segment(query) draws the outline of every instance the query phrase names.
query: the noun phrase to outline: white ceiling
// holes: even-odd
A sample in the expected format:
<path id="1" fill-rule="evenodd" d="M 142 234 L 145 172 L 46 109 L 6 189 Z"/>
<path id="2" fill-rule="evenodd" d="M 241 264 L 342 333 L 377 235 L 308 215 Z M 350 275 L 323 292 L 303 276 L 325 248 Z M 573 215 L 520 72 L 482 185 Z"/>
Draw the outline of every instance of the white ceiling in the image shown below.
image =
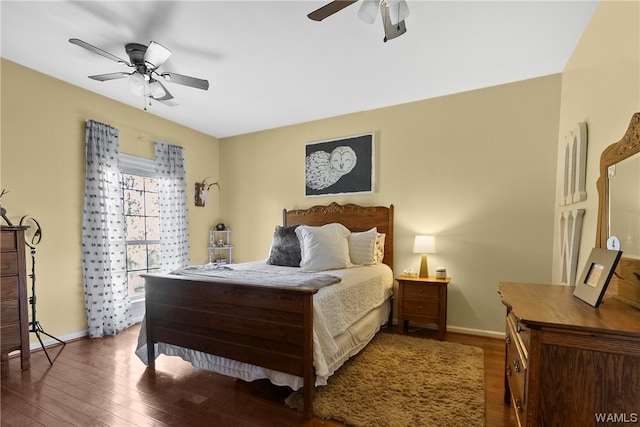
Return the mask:
<path id="1" fill-rule="evenodd" d="M 171 108 L 155 101 L 148 109 L 151 113 L 219 138 L 466 91 L 561 72 L 580 38 L 597 5 L 597 1 L 433 1 L 407 0 L 411 14 L 406 20 L 407 33 L 384 44 L 380 16 L 373 25 L 363 23 L 357 16 L 358 2 L 321 22 L 310 21 L 305 15 L 330 1 L 84 1 L 1 1 L 1 56 L 15 62 L 75 85 L 139 108 L 143 108 L 143 99 L 130 94 L 127 79 L 100 82 L 89 79 L 88 75 L 131 70 L 125 66 L 69 43 L 68 38 L 78 38 L 126 60 L 125 43 L 157 41 L 173 51 L 173 55 L 160 69 L 207 79 L 211 89 L 204 91 L 169 83 L 164 84 L 180 105 Z"/>

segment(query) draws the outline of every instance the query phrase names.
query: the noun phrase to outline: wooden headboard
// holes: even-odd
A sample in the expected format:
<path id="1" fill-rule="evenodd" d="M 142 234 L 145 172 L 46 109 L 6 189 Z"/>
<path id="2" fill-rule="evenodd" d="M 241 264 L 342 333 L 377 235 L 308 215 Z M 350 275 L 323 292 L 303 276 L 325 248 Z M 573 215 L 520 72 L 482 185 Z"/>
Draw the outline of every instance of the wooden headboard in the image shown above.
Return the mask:
<path id="1" fill-rule="evenodd" d="M 385 253 L 383 262 L 393 269 L 393 241 L 394 219 L 394 206 L 362 206 L 354 204 L 341 205 L 334 202 L 326 206 L 318 205 L 307 209 L 283 210 L 283 226 L 291 226 L 301 224 L 313 226 L 320 226 L 331 223 L 340 223 L 353 232 L 361 232 L 376 227 L 378 232 L 385 234 Z"/>

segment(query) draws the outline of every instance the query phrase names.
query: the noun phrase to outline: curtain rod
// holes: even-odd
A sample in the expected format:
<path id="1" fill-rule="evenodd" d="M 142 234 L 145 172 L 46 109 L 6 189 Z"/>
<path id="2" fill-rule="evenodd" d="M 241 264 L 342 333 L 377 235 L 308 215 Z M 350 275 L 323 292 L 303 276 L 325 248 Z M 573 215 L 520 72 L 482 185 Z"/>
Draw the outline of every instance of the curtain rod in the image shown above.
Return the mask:
<path id="1" fill-rule="evenodd" d="M 151 142 L 160 141 L 164 141 L 164 138 L 149 135 L 137 129 L 136 129 L 121 125 L 112 123 L 104 123 L 110 126 L 117 128 L 120 132 L 126 134 L 127 136 L 134 137 L 139 140 L 147 140 Z M 85 119 L 85 123 L 91 120 L 98 121 L 93 119 Z"/>

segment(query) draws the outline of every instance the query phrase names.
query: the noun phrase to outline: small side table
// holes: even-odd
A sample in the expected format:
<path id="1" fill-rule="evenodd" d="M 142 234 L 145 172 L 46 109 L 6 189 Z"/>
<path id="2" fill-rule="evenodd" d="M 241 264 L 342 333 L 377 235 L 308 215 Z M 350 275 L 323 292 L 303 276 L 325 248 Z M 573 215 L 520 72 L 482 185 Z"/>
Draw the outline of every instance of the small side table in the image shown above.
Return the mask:
<path id="1" fill-rule="evenodd" d="M 444 340 L 446 333 L 447 301 L 447 291 L 451 278 L 439 279 L 435 277 L 431 276 L 427 278 L 422 278 L 402 275 L 396 278 L 398 282 L 398 330 L 400 334 L 404 333 L 406 322 L 411 321 L 418 323 L 425 324 L 434 323 L 438 325 L 438 339 Z"/>

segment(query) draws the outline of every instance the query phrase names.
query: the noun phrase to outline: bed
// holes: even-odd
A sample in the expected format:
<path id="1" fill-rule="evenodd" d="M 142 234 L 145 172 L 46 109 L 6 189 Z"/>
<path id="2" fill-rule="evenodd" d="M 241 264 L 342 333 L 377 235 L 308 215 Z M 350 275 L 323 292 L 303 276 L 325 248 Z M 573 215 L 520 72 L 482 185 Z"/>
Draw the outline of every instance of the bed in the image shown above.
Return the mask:
<path id="1" fill-rule="evenodd" d="M 276 385 L 289 385 L 293 390 L 303 387 L 304 417 L 311 418 L 314 386 L 326 384 L 326 379 L 347 360 L 367 345 L 383 324 L 390 320 L 393 283 L 393 207 L 331 204 L 307 209 L 283 210 L 283 226 L 276 229 L 315 228 L 343 225 L 352 236 L 368 234 L 373 229 L 382 240 L 375 243 L 384 246 L 382 261 L 370 266 L 316 272 L 311 275 L 340 277 L 339 283 L 320 287 L 272 283 L 266 284 L 234 278 L 208 277 L 206 272 L 199 274 L 154 274 L 145 276 L 146 298 L 146 312 L 135 354 L 153 370 L 158 354 L 180 356 L 197 367 L 249 381 L 266 377 Z M 348 306 L 362 298 L 349 297 L 350 275 L 376 276 L 384 290 L 375 292 L 367 308 L 350 309 L 352 319 L 345 320 L 346 330 L 326 325 L 324 320 L 342 317 L 325 314 L 324 302 L 329 292 L 343 292 Z M 229 268 L 239 270 L 259 270 L 273 267 L 286 273 L 295 268 L 286 266 L 264 266 L 264 262 L 238 264 Z"/>

